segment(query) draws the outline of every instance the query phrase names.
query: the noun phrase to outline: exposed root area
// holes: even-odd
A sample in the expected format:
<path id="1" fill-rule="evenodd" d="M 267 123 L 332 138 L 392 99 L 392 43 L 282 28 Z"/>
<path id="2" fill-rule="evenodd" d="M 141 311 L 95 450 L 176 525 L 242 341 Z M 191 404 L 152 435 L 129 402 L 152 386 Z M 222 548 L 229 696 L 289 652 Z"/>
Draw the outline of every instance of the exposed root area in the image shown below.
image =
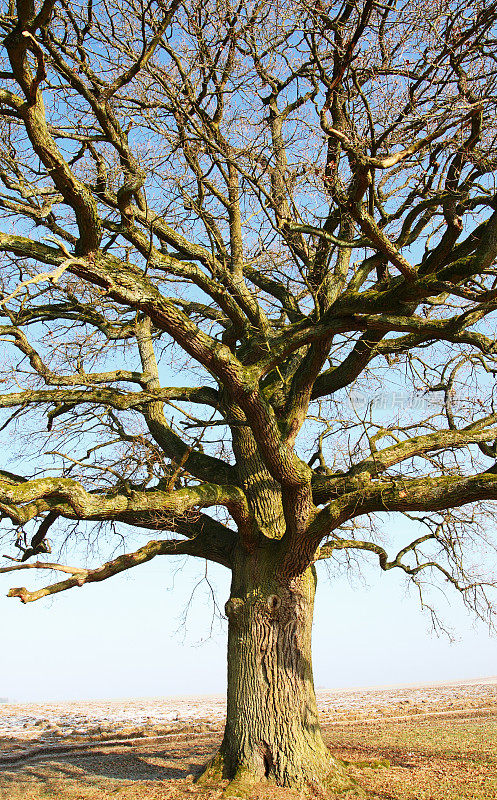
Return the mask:
<path id="1" fill-rule="evenodd" d="M 222 754 L 219 751 L 207 764 L 202 772 L 196 781 L 197 785 L 206 787 L 218 785 L 224 778 L 224 759 Z"/>
<path id="2" fill-rule="evenodd" d="M 229 767 L 226 763 L 222 752 L 218 752 L 208 764 L 196 782 L 198 786 L 213 790 L 224 788 L 221 795 L 222 800 L 255 800 L 259 798 L 271 798 L 285 800 L 311 800 L 316 799 L 325 800 L 362 798 L 366 797 L 347 770 L 348 762 L 331 757 L 331 769 L 323 770 L 322 778 L 303 779 L 299 786 L 282 786 L 270 776 L 266 778 L 244 766 L 239 767 L 233 777 L 231 777 Z"/>
<path id="3" fill-rule="evenodd" d="M 245 798 L 248 800 L 254 794 L 254 789 L 261 781 L 249 770 L 242 767 L 237 772 L 235 776 L 228 784 L 222 795 L 222 800 L 231 800 L 234 798 Z"/>

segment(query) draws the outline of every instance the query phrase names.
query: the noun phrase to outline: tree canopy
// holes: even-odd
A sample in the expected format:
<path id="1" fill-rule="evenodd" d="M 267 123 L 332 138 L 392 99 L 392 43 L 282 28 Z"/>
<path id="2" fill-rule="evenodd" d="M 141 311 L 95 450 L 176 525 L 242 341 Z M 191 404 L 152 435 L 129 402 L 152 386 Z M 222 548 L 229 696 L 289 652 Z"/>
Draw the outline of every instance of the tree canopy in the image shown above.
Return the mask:
<path id="1" fill-rule="evenodd" d="M 254 2 L 88 3 L 20 0 L 2 16 L 1 164 L 2 339 L 6 353 L 0 407 L 14 410 L 5 424 L 22 424 L 27 412 L 46 420 L 47 440 L 57 442 L 51 464 L 45 458 L 29 477 L 2 472 L 0 492 L 2 516 L 13 521 L 24 558 L 46 550 L 46 533 L 58 519 L 114 521 L 182 535 L 186 539 L 153 541 L 137 553 L 34 593 L 14 589 L 24 601 L 107 575 L 160 553 L 183 552 L 228 563 L 235 538 L 250 547 L 260 534 L 283 539 L 290 573 L 342 548 L 363 548 L 377 554 L 381 568 L 400 567 L 415 577 L 434 566 L 460 588 L 473 590 L 476 579 L 467 577 L 448 509 L 497 498 L 493 380 L 496 350 L 492 333 L 497 255 L 495 4 L 345 2 L 305 6 Z M 379 420 L 368 405 L 351 413 L 343 391 L 375 376 L 403 385 L 412 381 L 418 391 L 439 392 L 426 414 Z M 391 559 L 374 539 L 341 536 L 346 521 L 381 511 L 423 512 L 428 532 Z M 160 367 L 168 359 L 195 384 L 165 386 Z M 271 509 L 257 497 L 261 482 L 272 488 Z M 30 547 L 23 526 L 43 518 Z M 207 431 L 217 431 L 218 447 L 202 445 Z M 234 526 L 204 511 L 222 507 Z M 313 460 L 308 450 L 311 439 L 320 442 Z M 87 449 L 84 432 L 96 443 Z"/>

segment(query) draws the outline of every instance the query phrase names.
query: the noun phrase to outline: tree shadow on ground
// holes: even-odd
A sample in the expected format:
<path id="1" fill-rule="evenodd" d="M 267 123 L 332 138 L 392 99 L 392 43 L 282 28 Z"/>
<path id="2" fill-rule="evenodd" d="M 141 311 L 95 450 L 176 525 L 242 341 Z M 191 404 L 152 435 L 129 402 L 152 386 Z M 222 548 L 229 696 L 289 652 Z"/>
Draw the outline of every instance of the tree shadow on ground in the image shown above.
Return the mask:
<path id="1" fill-rule="evenodd" d="M 199 773 L 203 766 L 219 745 L 218 740 L 213 738 L 206 742 L 191 741 L 181 745 L 160 744 L 115 750 L 93 750 L 85 752 L 75 752 L 44 758 L 39 758 L 28 763 L 15 765 L 3 770 L 0 779 L 0 798 L 2 790 L 8 796 L 9 787 L 44 785 L 55 782 L 73 780 L 85 785 L 106 785 L 114 781 L 129 783 L 144 781 L 157 781 L 180 780 Z"/>

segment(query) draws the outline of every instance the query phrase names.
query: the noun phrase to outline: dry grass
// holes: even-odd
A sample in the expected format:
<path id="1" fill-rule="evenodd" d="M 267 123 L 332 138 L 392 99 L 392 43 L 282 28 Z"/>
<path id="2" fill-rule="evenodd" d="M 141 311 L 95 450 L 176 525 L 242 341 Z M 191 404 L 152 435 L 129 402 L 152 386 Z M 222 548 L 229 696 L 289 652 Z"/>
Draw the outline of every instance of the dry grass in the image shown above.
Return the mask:
<path id="1" fill-rule="evenodd" d="M 354 769 L 354 774 L 363 787 L 371 792 L 371 796 L 388 800 L 497 800 L 497 712 L 477 712 L 471 716 L 461 713 L 459 717 L 418 719 L 414 718 L 401 722 L 387 722 L 328 729 L 328 741 L 336 754 L 353 762 L 381 757 L 390 760 L 389 769 Z"/>
<path id="2" fill-rule="evenodd" d="M 382 800 L 497 800 L 497 711 L 467 710 L 449 718 L 416 718 L 415 714 L 404 720 L 381 720 L 324 726 L 328 741 L 335 755 L 351 762 L 351 771 L 365 791 L 367 797 Z M 220 796 L 221 790 L 198 789 L 193 782 L 194 776 L 219 744 L 220 732 L 211 732 L 157 742 L 144 740 L 129 747 L 97 747 L 90 750 L 30 761 L 21 765 L 4 768 L 0 777 L 0 800 L 105 800 L 112 798 L 132 800 L 214 800 Z M 297 800 L 299 793 L 268 786 L 259 789 L 254 795 L 262 800 Z M 390 759 L 390 767 L 377 769 L 353 766 L 379 758 Z"/>

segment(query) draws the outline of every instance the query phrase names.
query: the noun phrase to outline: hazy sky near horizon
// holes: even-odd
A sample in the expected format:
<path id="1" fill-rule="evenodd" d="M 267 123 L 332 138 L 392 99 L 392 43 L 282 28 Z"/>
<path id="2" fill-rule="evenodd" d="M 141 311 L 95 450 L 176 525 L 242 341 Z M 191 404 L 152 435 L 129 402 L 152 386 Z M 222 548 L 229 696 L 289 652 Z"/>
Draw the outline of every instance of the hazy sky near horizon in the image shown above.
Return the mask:
<path id="1" fill-rule="evenodd" d="M 215 619 L 211 633 L 212 605 L 209 586 L 203 580 L 206 563 L 193 559 L 184 560 L 161 557 L 104 582 L 81 587 L 26 605 L 4 596 L 11 585 L 35 585 L 33 571 L 0 575 L 0 611 L 2 623 L 0 671 L 0 696 L 15 701 L 44 701 L 223 693 L 226 681 L 226 621 Z M 454 629 L 456 641 L 430 634 L 430 616 L 420 611 L 417 594 L 407 591 L 402 575 L 393 570 L 385 575 L 373 561 L 364 571 L 365 581 L 355 578 L 351 584 L 345 575 L 329 578 L 320 563 L 314 632 L 314 670 L 316 687 L 332 688 L 440 681 L 495 675 L 497 671 L 497 635 L 490 635 L 484 624 L 473 624 L 456 593 L 448 591 L 446 601 L 439 592 L 439 605 L 446 623 Z M 222 608 L 229 595 L 229 571 L 211 564 L 207 572 Z M 185 624 L 184 616 L 190 595 L 196 586 Z"/>

